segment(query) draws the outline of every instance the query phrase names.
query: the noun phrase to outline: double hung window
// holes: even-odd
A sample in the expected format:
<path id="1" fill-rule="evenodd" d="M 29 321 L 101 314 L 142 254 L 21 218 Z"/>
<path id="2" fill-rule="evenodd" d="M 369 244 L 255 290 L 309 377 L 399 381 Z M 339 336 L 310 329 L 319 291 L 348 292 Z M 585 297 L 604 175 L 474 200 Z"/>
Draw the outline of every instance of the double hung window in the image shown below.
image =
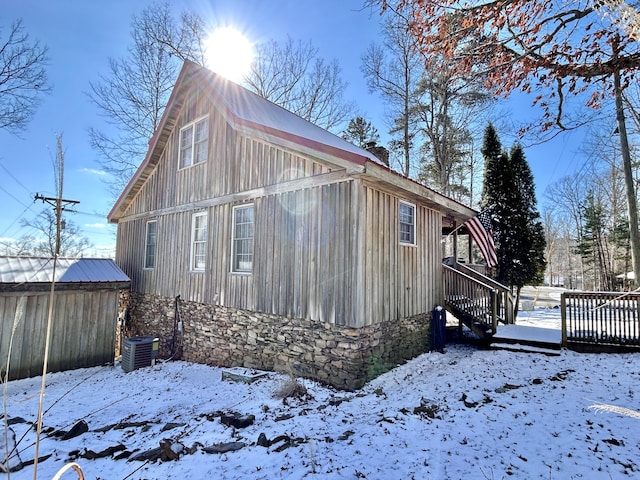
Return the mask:
<path id="1" fill-rule="evenodd" d="M 416 235 L 415 205 L 404 202 L 401 201 L 399 205 L 399 243 L 407 245 L 415 245 Z"/>
<path id="2" fill-rule="evenodd" d="M 253 205 L 243 205 L 234 207 L 233 212 L 232 254 L 232 272 L 239 273 L 251 273 L 253 265 L 254 216 L 254 209 Z"/>
<path id="3" fill-rule="evenodd" d="M 209 117 L 207 116 L 191 123 L 180 129 L 179 142 L 179 168 L 184 168 L 207 161 L 208 153 Z"/>
<path id="4" fill-rule="evenodd" d="M 208 218 L 206 212 L 201 212 L 199 213 L 193 214 L 192 220 L 191 251 L 191 270 L 196 271 L 201 271 L 205 269 L 206 263 L 206 250 L 208 226 Z"/>
<path id="5" fill-rule="evenodd" d="M 157 221 L 148 221 L 146 225 L 145 255 L 144 266 L 145 269 L 151 269 L 155 268 L 156 262 L 157 234 Z"/>

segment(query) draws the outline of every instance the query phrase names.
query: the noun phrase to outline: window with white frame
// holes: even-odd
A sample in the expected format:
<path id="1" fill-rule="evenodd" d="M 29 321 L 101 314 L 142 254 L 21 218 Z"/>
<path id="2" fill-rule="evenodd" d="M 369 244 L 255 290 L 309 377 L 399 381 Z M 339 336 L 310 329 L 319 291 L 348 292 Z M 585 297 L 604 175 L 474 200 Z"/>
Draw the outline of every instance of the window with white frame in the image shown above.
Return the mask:
<path id="1" fill-rule="evenodd" d="M 157 221 L 148 221 L 146 225 L 145 246 L 145 252 L 144 269 L 151 269 L 155 268 L 156 264 L 157 233 Z"/>
<path id="2" fill-rule="evenodd" d="M 251 273 L 253 264 L 254 215 L 254 206 L 251 204 L 234 207 L 233 212 L 232 255 L 232 272 L 241 273 Z"/>
<path id="3" fill-rule="evenodd" d="M 191 270 L 198 271 L 204 270 L 206 265 L 206 253 L 208 216 L 206 212 L 194 213 L 192 217 L 191 252 Z"/>
<path id="4" fill-rule="evenodd" d="M 416 228 L 415 205 L 401 201 L 399 205 L 399 240 L 401 244 L 411 245 L 415 245 L 416 235 L 415 237 Z"/>
<path id="5" fill-rule="evenodd" d="M 191 123 L 180 129 L 179 142 L 179 168 L 184 168 L 207 161 L 208 151 L 209 117 L 207 116 Z"/>

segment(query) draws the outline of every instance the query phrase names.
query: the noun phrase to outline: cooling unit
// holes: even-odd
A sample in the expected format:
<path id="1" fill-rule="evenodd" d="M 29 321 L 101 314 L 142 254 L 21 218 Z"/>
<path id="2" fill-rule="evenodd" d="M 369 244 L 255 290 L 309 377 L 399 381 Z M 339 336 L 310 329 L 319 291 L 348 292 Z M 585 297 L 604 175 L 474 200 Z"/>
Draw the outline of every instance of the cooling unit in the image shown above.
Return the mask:
<path id="1" fill-rule="evenodd" d="M 158 354 L 159 344 L 159 339 L 152 336 L 136 336 L 124 340 L 122 348 L 122 355 L 121 364 L 124 371 L 129 372 L 139 368 L 153 365 Z"/>

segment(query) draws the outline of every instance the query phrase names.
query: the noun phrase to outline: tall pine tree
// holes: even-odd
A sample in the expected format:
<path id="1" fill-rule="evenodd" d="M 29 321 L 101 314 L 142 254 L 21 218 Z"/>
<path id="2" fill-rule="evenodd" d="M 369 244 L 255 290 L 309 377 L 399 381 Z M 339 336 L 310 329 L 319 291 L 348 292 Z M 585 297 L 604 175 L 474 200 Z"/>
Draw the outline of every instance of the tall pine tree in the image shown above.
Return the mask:
<path id="1" fill-rule="evenodd" d="M 481 209 L 491 209 L 493 222 L 493 229 L 498 261 L 496 276 L 497 280 L 515 290 L 517 308 L 521 287 L 527 284 L 540 284 L 543 278 L 545 263 L 544 255 L 545 243 L 544 231 L 537 207 L 533 177 L 521 146 L 515 144 L 509 155 L 502 147 L 494 127 L 490 125 L 486 128 L 482 151 L 485 161 L 485 166 Z"/>
<path id="2" fill-rule="evenodd" d="M 514 174 L 516 199 L 517 207 L 513 216 L 516 232 L 519 228 L 522 233 L 518 238 L 510 280 L 510 285 L 517 287 L 519 296 L 520 288 L 526 284 L 535 285 L 543 282 L 546 263 L 544 255 L 546 244 L 543 225 L 538 211 L 533 176 L 521 145 L 517 144 L 512 147 L 510 154 L 511 168 Z"/>

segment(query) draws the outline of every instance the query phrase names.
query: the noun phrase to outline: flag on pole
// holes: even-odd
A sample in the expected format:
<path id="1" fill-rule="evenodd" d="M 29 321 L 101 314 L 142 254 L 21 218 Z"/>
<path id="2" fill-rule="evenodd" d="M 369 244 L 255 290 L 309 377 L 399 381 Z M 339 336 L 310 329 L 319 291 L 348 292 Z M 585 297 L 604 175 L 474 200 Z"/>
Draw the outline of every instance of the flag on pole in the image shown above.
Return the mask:
<path id="1" fill-rule="evenodd" d="M 465 222 L 465 226 L 485 259 L 488 267 L 492 267 L 497 265 L 497 256 L 495 248 L 491 223 L 491 210 L 489 209 L 480 213 L 475 217 Z"/>

